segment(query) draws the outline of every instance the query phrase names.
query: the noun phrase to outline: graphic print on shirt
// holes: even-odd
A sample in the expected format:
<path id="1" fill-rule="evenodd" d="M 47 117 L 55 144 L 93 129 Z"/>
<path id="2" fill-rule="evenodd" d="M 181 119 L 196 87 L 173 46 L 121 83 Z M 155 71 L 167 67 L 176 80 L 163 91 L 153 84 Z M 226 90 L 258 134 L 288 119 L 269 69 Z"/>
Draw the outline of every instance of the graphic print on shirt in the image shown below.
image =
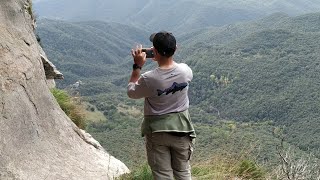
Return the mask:
<path id="1" fill-rule="evenodd" d="M 188 83 L 180 83 L 174 82 L 171 87 L 168 88 L 162 91 L 163 90 L 157 89 L 158 95 L 159 96 L 160 96 L 165 93 L 167 96 L 170 93 L 174 94 L 175 92 L 180 91 L 181 91 L 188 86 Z"/>

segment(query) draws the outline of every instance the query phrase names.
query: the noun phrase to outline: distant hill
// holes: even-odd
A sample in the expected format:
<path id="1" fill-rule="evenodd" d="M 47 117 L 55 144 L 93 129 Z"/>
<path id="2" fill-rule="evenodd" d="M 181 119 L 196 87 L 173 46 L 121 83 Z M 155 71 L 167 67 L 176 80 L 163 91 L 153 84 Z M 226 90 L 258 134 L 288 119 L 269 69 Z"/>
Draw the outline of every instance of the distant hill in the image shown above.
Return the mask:
<path id="1" fill-rule="evenodd" d="M 208 26 L 220 26 L 226 24 L 260 17 L 262 14 L 257 11 L 254 12 L 233 7 L 223 8 L 222 7 L 198 3 L 197 1 L 169 0 L 162 1 L 150 0 L 122 0 L 118 1 L 88 0 L 80 0 L 75 3 L 71 0 L 42 0 L 34 3 L 36 11 L 40 18 L 44 17 L 46 18 L 66 20 L 77 21 L 95 20 L 121 23 L 144 28 L 151 31 L 155 31 L 164 30 L 173 31 L 177 33 L 192 29 L 196 29 Z"/>
<path id="2" fill-rule="evenodd" d="M 158 31 L 163 29 L 172 31 L 178 34 L 193 29 L 198 29 L 210 26 L 220 26 L 246 20 L 252 20 L 278 12 L 294 15 L 319 11 L 320 7 L 320 2 L 316 0 L 297 0 L 293 1 L 285 0 L 276 0 L 263 2 L 259 1 L 251 0 L 240 1 L 236 0 L 220 0 L 216 1 L 204 0 L 166 0 L 162 1 L 150 0 L 121 0 L 117 1 L 93 0 L 80 0 L 76 2 L 69 0 L 40 0 L 34 2 L 35 9 L 40 18 L 46 18 L 66 20 L 77 21 L 95 20 L 121 23 L 145 28 L 151 31 Z"/>
<path id="3" fill-rule="evenodd" d="M 215 1 L 209 0 L 197 0 L 197 2 L 202 4 L 215 6 L 218 7 L 228 8 L 232 8 L 237 7 L 235 8 L 239 9 L 264 12 L 266 14 L 276 13 L 279 12 L 286 13 L 291 15 L 295 15 L 308 13 L 313 12 L 318 12 L 320 7 L 320 2 L 316 0 L 293 0 L 295 1 L 289 0 L 273 0 L 269 1 L 245 0 L 237 1 L 239 0 L 213 0 Z M 188 1 L 190 0 L 186 0 L 184 1 Z"/>
<path id="4" fill-rule="evenodd" d="M 320 86 L 320 57 L 319 50 L 320 32 L 319 13 L 289 18 L 281 17 L 277 20 L 271 16 L 273 26 L 267 19 L 249 24 L 238 24 L 234 30 L 239 30 L 238 37 L 231 38 L 225 43 L 213 45 L 205 44 L 193 47 L 192 53 L 186 58 L 186 62 L 191 65 L 195 73 L 191 99 L 199 108 L 222 118 L 233 119 L 240 121 L 272 121 L 276 124 L 284 127 L 288 140 L 305 150 L 310 149 L 319 156 L 320 136 L 318 128 L 320 124 L 319 116 L 320 108 L 320 94 L 318 90 Z"/>
<path id="5" fill-rule="evenodd" d="M 111 75 L 121 74 L 118 69 L 113 69 L 114 66 L 120 66 L 127 61 L 126 57 L 130 56 L 130 49 L 139 43 L 151 44 L 148 40 L 150 33 L 140 29 L 116 23 L 110 23 L 94 21 L 92 22 L 81 22 L 75 23 L 51 20 L 42 20 L 38 22 L 37 34 L 41 37 L 41 42 L 49 57 L 62 72 L 64 72 L 65 80 L 61 82 L 64 86 L 73 83 L 78 80 L 84 78 L 103 77 L 107 77 Z"/>
<path id="6" fill-rule="evenodd" d="M 183 50 L 178 54 L 184 59 L 195 51 L 199 49 L 193 47 L 207 47 L 223 45 L 228 44 L 233 41 L 237 39 L 243 38 L 249 36 L 254 33 L 266 30 L 279 30 L 277 29 L 287 30 L 295 32 L 307 33 L 310 32 L 319 32 L 320 24 L 319 17 L 319 13 L 313 13 L 299 16 L 295 17 L 291 17 L 285 14 L 281 13 L 276 13 L 266 17 L 258 20 L 232 24 L 219 27 L 211 27 L 184 33 L 178 37 L 180 43 L 179 48 Z"/>

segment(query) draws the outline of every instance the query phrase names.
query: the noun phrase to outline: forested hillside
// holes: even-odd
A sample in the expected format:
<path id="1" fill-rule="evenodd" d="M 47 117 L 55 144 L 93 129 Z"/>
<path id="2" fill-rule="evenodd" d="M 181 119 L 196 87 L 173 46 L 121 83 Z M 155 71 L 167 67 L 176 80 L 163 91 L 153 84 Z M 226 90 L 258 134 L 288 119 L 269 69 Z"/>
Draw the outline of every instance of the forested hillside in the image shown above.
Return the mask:
<path id="1" fill-rule="evenodd" d="M 179 54 L 185 55 L 189 55 L 190 51 L 198 49 L 192 47 L 207 46 L 214 46 L 218 45 L 227 44 L 234 40 L 248 36 L 253 33 L 262 31 L 267 30 L 275 30 L 279 29 L 288 30 L 294 32 L 300 32 L 304 33 L 309 32 L 318 32 L 320 27 L 319 14 L 317 13 L 298 16 L 293 18 L 283 13 L 276 13 L 272 15 L 259 20 L 233 24 L 220 27 L 211 27 L 199 30 L 189 32 L 188 31 L 179 36 L 179 40 L 183 48 L 181 48 L 184 52 Z"/>
<path id="2" fill-rule="evenodd" d="M 108 3 L 108 1 L 94 0 L 83 0 L 77 1 L 76 9 L 73 0 L 66 0 L 44 1 L 35 2 L 35 8 L 39 15 L 46 18 L 68 20 L 74 21 L 95 20 L 111 22 L 116 22 L 144 28 L 148 30 L 153 31 L 160 29 L 164 29 L 178 33 L 185 31 L 187 29 L 197 29 L 209 26 L 219 26 L 245 20 L 254 19 L 263 15 L 258 11 L 251 11 L 247 9 L 229 8 L 199 3 L 198 1 L 172 0 L 159 1 L 151 0 L 124 0 Z"/>
<path id="3" fill-rule="evenodd" d="M 193 102 L 210 113 L 225 118 L 243 121 L 251 121 L 258 122 L 272 120 L 275 124 L 283 126 L 289 141 L 294 144 L 305 150 L 311 149 L 319 155 L 320 155 L 318 150 L 320 146 L 318 125 L 320 124 L 319 117 L 319 102 L 320 94 L 317 90 L 320 84 L 319 77 L 320 64 L 319 43 L 320 21 L 316 21 L 320 18 L 320 14 L 310 14 L 294 18 L 282 17 L 276 22 L 272 17 L 274 25 L 264 26 L 269 28 L 261 28 L 264 23 L 271 24 L 264 19 L 262 22 L 256 22 L 248 26 L 237 25 L 244 33 L 239 33 L 238 37 L 219 46 L 203 45 L 195 50 L 194 53 L 186 58 L 188 63 L 192 66 L 195 72 L 195 82 L 191 97 Z M 262 24 L 258 26 L 261 30 L 252 27 Z M 246 26 L 247 31 L 244 30 Z"/>
<path id="4" fill-rule="evenodd" d="M 160 29 L 164 29 L 172 31 L 178 34 L 192 29 L 199 29 L 210 26 L 220 26 L 246 20 L 252 20 L 278 12 L 283 12 L 292 15 L 314 12 L 318 11 L 320 7 L 320 2 L 316 0 L 297 0 L 293 1 L 285 0 L 276 0 L 263 2 L 254 0 L 241 0 L 243 1 L 233 0 L 169 0 L 160 1 L 152 0 L 121 0 L 110 3 L 104 0 L 79 0 L 76 4 L 71 0 L 40 0 L 34 2 L 35 9 L 40 18 L 49 18 L 76 21 L 96 20 L 122 23 L 145 28 L 152 31 Z"/>
<path id="5" fill-rule="evenodd" d="M 80 79 L 93 79 L 101 81 L 110 80 L 110 76 L 122 75 L 121 66 L 130 60 L 126 59 L 130 53 L 130 49 L 136 44 L 145 42 L 151 44 L 148 40 L 150 33 L 143 30 L 116 23 L 106 23 L 97 21 L 73 23 L 60 21 L 50 20 L 45 19 L 38 22 L 37 34 L 41 37 L 41 43 L 50 58 L 60 70 L 64 72 L 65 80 L 59 84 L 60 87 L 64 87 L 73 83 Z"/>
<path id="6" fill-rule="evenodd" d="M 238 9 L 242 9 L 260 11 L 264 11 L 265 13 L 269 13 L 284 12 L 291 15 L 295 15 L 303 13 L 313 12 L 317 12 L 319 9 L 320 3 L 316 0 L 297 0 L 293 1 L 289 0 L 273 0 L 269 1 L 249 0 L 243 0 L 239 1 L 235 0 L 197 0 L 197 2 L 202 4 L 211 5 L 218 7 L 228 8 L 237 7 Z M 189 0 L 184 0 L 187 1 L 191 1 Z"/>
<path id="7" fill-rule="evenodd" d="M 259 162 L 267 162 L 273 164 L 277 161 L 276 154 L 276 148 L 282 137 L 287 142 L 298 147 L 306 152 L 311 152 L 320 157 L 320 134 L 319 130 L 320 94 L 318 90 L 320 86 L 320 56 L 319 51 L 320 31 L 320 13 L 292 17 L 277 13 L 266 18 L 250 22 L 232 24 L 217 28 L 207 28 L 199 31 L 187 32 L 178 36 L 179 47 L 176 58 L 178 62 L 187 62 L 193 70 L 194 78 L 190 88 L 191 108 L 190 108 L 192 119 L 196 124 L 198 136 L 198 149 L 195 160 L 208 159 L 213 152 L 233 152 L 240 153 L 244 147 L 255 147 L 251 155 L 256 156 Z M 132 61 L 130 57 L 130 49 L 138 42 L 148 45 L 148 37 L 150 33 L 137 29 L 131 29 L 127 31 L 118 24 L 105 24 L 101 22 L 71 23 L 65 23 L 57 21 L 44 21 L 39 24 L 38 32 L 45 50 L 50 58 L 65 75 L 67 79 L 61 84 L 65 86 L 79 79 L 85 83 L 79 88 L 84 99 L 95 105 L 97 109 L 103 112 L 108 120 L 94 122 L 89 125 L 88 129 L 101 143 L 106 149 L 132 167 L 140 163 L 144 156 L 143 152 L 143 141 L 140 137 L 139 126 L 142 119 L 142 110 L 143 102 L 130 100 L 126 96 L 125 88 L 131 71 Z M 89 43 L 84 47 L 79 46 L 83 40 Z M 151 69 L 151 63 L 144 70 Z M 79 66 L 81 71 L 74 70 Z"/>

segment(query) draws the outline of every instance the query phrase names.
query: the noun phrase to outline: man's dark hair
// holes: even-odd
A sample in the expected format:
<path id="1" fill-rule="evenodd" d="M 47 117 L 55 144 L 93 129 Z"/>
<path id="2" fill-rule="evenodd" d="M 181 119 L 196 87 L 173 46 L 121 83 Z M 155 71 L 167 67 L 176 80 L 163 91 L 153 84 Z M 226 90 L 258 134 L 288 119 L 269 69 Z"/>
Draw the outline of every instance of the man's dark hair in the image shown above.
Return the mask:
<path id="1" fill-rule="evenodd" d="M 150 39 L 153 43 L 154 48 L 156 49 L 161 56 L 170 57 L 175 53 L 176 47 L 176 40 L 172 33 L 171 33 L 164 31 L 160 31 L 162 32 L 155 33 L 150 36 Z"/>

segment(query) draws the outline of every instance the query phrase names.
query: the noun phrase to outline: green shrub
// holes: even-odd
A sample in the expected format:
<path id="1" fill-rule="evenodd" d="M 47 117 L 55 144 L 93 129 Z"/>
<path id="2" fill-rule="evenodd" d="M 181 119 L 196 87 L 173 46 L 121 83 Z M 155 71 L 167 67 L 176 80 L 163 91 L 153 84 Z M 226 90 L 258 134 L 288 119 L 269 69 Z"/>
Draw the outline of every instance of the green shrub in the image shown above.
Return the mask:
<path id="1" fill-rule="evenodd" d="M 225 167 L 222 167 L 225 165 L 218 164 L 220 165 L 208 164 L 203 163 L 205 164 L 201 164 L 193 165 L 192 168 L 192 176 L 196 178 L 198 180 L 217 179 L 215 180 L 222 179 L 226 179 L 228 172 L 227 173 Z M 217 166 L 222 165 L 219 167 Z M 220 163 L 219 161 L 218 163 Z"/>
<path id="2" fill-rule="evenodd" d="M 53 95 L 57 101 L 61 108 L 66 114 L 79 128 L 84 129 L 85 129 L 86 125 L 85 118 L 85 111 L 83 107 L 75 102 L 75 98 L 69 96 L 67 92 L 62 90 L 56 89 L 51 89 L 51 91 Z"/>
<path id="3" fill-rule="evenodd" d="M 265 173 L 262 168 L 257 165 L 254 161 L 250 160 L 244 160 L 240 162 L 236 171 L 237 176 L 247 179 L 261 180 L 264 179 L 265 175 Z"/>
<path id="4" fill-rule="evenodd" d="M 31 19 L 35 20 L 33 8 L 32 1 L 30 1 L 32 0 L 28 1 L 28 5 L 26 7 L 27 12 L 30 14 L 31 18 Z"/>
<path id="5" fill-rule="evenodd" d="M 128 174 L 123 175 L 119 178 L 116 180 L 153 180 L 152 172 L 150 168 L 146 162 L 144 165 L 143 165 L 137 169 Z"/>

